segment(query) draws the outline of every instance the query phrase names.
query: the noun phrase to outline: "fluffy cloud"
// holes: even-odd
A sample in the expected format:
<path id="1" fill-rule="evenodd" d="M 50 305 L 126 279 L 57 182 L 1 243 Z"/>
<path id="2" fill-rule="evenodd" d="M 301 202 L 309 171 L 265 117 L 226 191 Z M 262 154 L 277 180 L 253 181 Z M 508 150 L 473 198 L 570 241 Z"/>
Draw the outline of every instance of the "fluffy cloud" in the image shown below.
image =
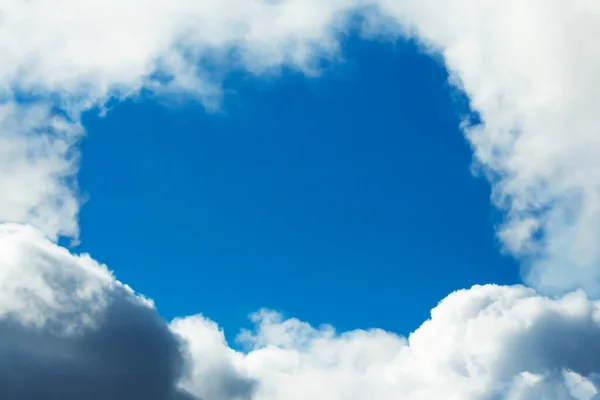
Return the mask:
<path id="1" fill-rule="evenodd" d="M 551 400 L 588 400 L 600 398 L 595 382 L 600 375 L 600 341 L 600 303 L 589 301 L 582 292 L 576 292 L 556 300 L 540 296 L 535 291 L 521 286 L 507 287 L 489 285 L 455 292 L 442 301 L 431 313 L 431 318 L 407 338 L 376 329 L 366 331 L 360 330 L 338 334 L 329 325 L 318 329 L 295 319 L 284 320 L 277 313 L 262 311 L 254 315 L 255 331 L 242 333 L 238 339 L 250 349 L 244 353 L 236 352 L 227 347 L 215 325 L 200 316 L 173 321 L 173 329 L 197 345 L 189 347 L 197 359 L 228 359 L 229 370 L 241 371 L 258 382 L 254 400 L 306 399 L 325 400 L 375 398 L 385 400 L 428 400 L 432 399 L 489 400 L 496 399 L 531 400 L 543 398 Z M 206 367 L 200 367 L 192 377 L 197 382 L 205 382 Z"/>
<path id="2" fill-rule="evenodd" d="M 559 299 L 549 299 L 526 287 L 478 286 L 451 294 L 432 310 L 431 318 L 407 338 L 377 329 L 337 333 L 330 325 L 316 328 L 295 319 L 284 319 L 278 314 L 264 309 L 251 316 L 256 329 L 240 333 L 238 339 L 245 351 L 230 349 L 218 325 L 200 315 L 177 319 L 169 325 L 158 316 L 153 304 L 113 278 L 109 270 L 86 255 L 76 256 L 48 241 L 40 231 L 20 225 L 0 224 L 0 396 L 4 399 L 88 399 L 224 400 L 339 399 L 426 400 L 439 398 L 467 400 L 508 399 L 594 400 L 600 398 L 596 386 L 600 371 L 600 302 L 589 301 L 583 292 L 575 292 Z"/>
<path id="3" fill-rule="evenodd" d="M 74 0 L 35 0 L 28 2 L 10 0 L 3 2 L 0 29 L 0 43 L 5 61 L 0 69 L 0 87 L 44 93 L 56 93 L 66 100 L 78 100 L 80 106 L 101 102 L 109 96 L 130 95 L 144 87 L 151 88 L 165 80 L 155 80 L 157 72 L 170 79 L 168 86 L 203 96 L 213 96 L 206 63 L 217 62 L 222 69 L 241 67 L 258 72 L 288 64 L 308 71 L 319 58 L 337 50 L 338 44 L 335 36 L 345 28 L 351 11 L 370 2 L 362 0 L 335 0 L 324 2 L 313 0 L 266 1 L 262 0 L 181 0 L 165 1 L 117 0 L 78 2 Z"/>
<path id="4" fill-rule="evenodd" d="M 147 1 L 5 0 L 0 7 L 0 47 L 4 59 L 0 71 L 0 97 L 14 104 L 25 92 L 30 102 L 59 107 L 70 115 L 71 128 L 76 127 L 80 112 L 94 106 L 102 107 L 108 99 L 135 96 L 142 88 L 159 95 L 169 93 L 193 95 L 212 107 L 219 103 L 219 81 L 229 70 L 242 68 L 258 74 L 276 70 L 283 64 L 313 74 L 320 58 L 339 59 L 339 38 L 348 31 L 358 15 L 364 16 L 363 35 L 410 36 L 417 39 L 425 50 L 443 58 L 455 84 L 466 93 L 483 123 L 465 126 L 465 133 L 473 148 L 476 162 L 493 184 L 493 200 L 508 216 L 498 233 L 507 250 L 524 259 L 526 281 L 547 293 L 560 293 L 580 287 L 600 296 L 600 167 L 597 108 L 600 97 L 597 70 L 600 65 L 600 51 L 592 39 L 600 33 L 600 6 L 593 0 L 520 1 L 440 0 L 276 0 L 157 0 Z M 2 159 L 14 159 L 13 163 L 0 162 L 0 171 L 10 171 L 14 181 L 22 181 L 13 195 L 1 200 L 0 220 L 33 223 L 52 237 L 77 234 L 77 194 L 73 180 L 76 170 L 76 136 L 39 133 L 51 125 L 38 110 L 34 121 L 15 128 L 14 121 L 23 118 L 23 111 L 0 116 L 0 140 L 4 143 Z M 2 178 L 0 189 L 14 185 Z"/>
<path id="5" fill-rule="evenodd" d="M 165 93 L 192 95 L 208 106 L 219 104 L 219 81 L 229 70 L 242 68 L 261 75 L 285 65 L 313 74 L 320 58 L 339 58 L 339 37 L 348 30 L 355 14 L 367 16 L 363 35 L 414 36 L 428 52 L 442 57 L 457 87 L 467 94 L 482 123 L 463 125 L 477 164 L 493 184 L 493 201 L 508 214 L 498 233 L 507 250 L 525 259 L 525 280 L 542 292 L 554 294 L 581 287 L 592 297 L 600 295 L 600 145 L 598 126 L 600 50 L 591 39 L 600 34 L 600 5 L 592 0 L 420 0 L 192 0 L 148 1 L 4 0 L 0 8 L 0 221 L 28 223 L 36 228 L 10 224 L 0 225 L 0 397 L 13 400 L 96 398 L 178 400 L 199 396 L 205 400 L 356 399 L 370 398 L 416 400 L 438 398 L 469 400 L 598 399 L 600 303 L 589 301 L 581 291 L 554 300 L 523 287 L 480 286 L 452 294 L 433 310 L 431 318 L 406 339 L 377 329 L 336 334 L 332 327 L 317 328 L 264 310 L 255 315 L 256 330 L 239 335 L 248 352 L 232 350 L 215 324 L 200 316 L 179 319 L 167 326 L 149 303 L 113 278 L 107 269 L 86 256 L 76 256 L 50 242 L 63 235 L 77 238 L 79 202 L 76 181 L 81 112 L 148 90 L 159 96 Z"/>
<path id="6" fill-rule="evenodd" d="M 407 26 L 433 51 L 442 54 L 456 84 L 467 93 L 473 109 L 479 112 L 482 124 L 464 127 L 479 163 L 494 185 L 493 201 L 507 212 L 507 221 L 498 233 L 508 250 L 526 258 L 525 277 L 527 282 L 548 293 L 556 293 L 581 287 L 595 295 L 600 295 L 600 152 L 598 105 L 600 101 L 600 82 L 596 72 L 600 66 L 600 51 L 592 38 L 600 34 L 600 4 L 587 0 L 524 1 L 428 0 L 418 2 L 382 0 L 384 10 Z"/>
<path id="7" fill-rule="evenodd" d="M 104 400 L 108 399 L 121 400 L 145 399 L 152 400 L 193 400 L 197 398 L 180 389 L 178 383 L 187 370 L 188 359 L 184 344 L 158 315 L 151 302 L 134 294 L 131 289 L 115 280 L 105 266 L 99 264 L 86 255 L 76 256 L 48 241 L 41 232 L 21 225 L 2 224 L 0 228 L 0 398 L 10 400 Z M 222 387 L 235 386 L 252 390 L 252 385 L 242 386 L 250 379 L 230 374 L 214 377 Z"/>
<path id="8" fill-rule="evenodd" d="M 220 98 L 219 81 L 229 69 L 244 68 L 259 73 L 288 64 L 310 73 L 315 61 L 336 51 L 338 44 L 334 37 L 345 25 L 346 16 L 353 3 L 339 0 L 326 2 L 311 0 L 277 2 L 228 0 L 118 1 L 35 0 L 31 1 L 7 0 L 0 5 L 0 50 L 2 54 L 0 79 L 0 221 L 27 223 L 42 229 L 48 237 L 55 239 L 60 235 L 78 238 L 77 218 L 80 202 L 76 183 L 78 143 L 83 133 L 79 121 L 82 112 L 94 107 L 103 108 L 108 100 L 136 96 L 143 88 L 155 94 L 186 94 L 201 100 L 207 106 L 214 107 Z"/>

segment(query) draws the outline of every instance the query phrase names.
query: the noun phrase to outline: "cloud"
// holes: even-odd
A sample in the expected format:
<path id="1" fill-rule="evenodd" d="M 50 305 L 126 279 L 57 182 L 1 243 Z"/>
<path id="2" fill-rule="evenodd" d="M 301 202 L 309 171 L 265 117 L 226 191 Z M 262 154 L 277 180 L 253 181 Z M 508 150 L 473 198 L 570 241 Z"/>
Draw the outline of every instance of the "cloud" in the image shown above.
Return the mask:
<path id="1" fill-rule="evenodd" d="M 205 400 L 356 399 L 408 399 L 527 400 L 540 398 L 598 400 L 600 307 L 579 291 L 560 298 L 544 297 L 525 287 L 482 286 L 454 293 L 433 310 L 431 318 L 407 338 L 378 330 L 338 333 L 331 327 L 320 328 L 264 310 L 253 316 L 257 329 L 239 335 L 248 352 L 230 349 L 217 325 L 201 316 L 178 319 L 167 326 L 150 303 L 113 278 L 109 271 L 87 256 L 76 256 L 52 243 L 61 235 L 77 238 L 80 201 L 76 183 L 81 112 L 148 91 L 156 95 L 190 95 L 212 108 L 219 104 L 219 82 L 230 70 L 241 69 L 264 75 L 288 65 L 309 75 L 317 72 L 320 59 L 340 60 L 340 37 L 349 31 L 357 14 L 368 16 L 361 33 L 370 38 L 408 36 L 416 39 L 424 50 L 443 59 L 454 84 L 466 93 L 481 123 L 462 126 L 474 152 L 476 165 L 492 182 L 494 203 L 507 213 L 498 235 L 507 250 L 524 260 L 524 280 L 544 294 L 558 294 L 581 287 L 591 298 L 600 296 L 600 145 L 598 125 L 600 50 L 592 39 L 600 34 L 600 5 L 592 0 L 483 1 L 479 0 L 205 0 L 140 1 L 4 0 L 0 12 L 0 221 L 32 225 L 0 224 L 0 397 L 13 400 L 96 398 L 178 400 L 200 397 Z"/>
<path id="2" fill-rule="evenodd" d="M 257 381 L 249 376 L 241 364 L 243 356 L 227 346 L 223 333 L 216 324 L 200 315 L 190 317 L 175 319 L 170 326 L 173 332 L 185 342 L 191 367 L 180 383 L 184 387 L 190 392 L 206 400 L 251 400 L 257 388 Z"/>
<path id="3" fill-rule="evenodd" d="M 86 255 L 74 255 L 45 238 L 42 232 L 23 225 L 1 224 L 0 229 L 0 398 L 12 400 L 71 399 L 227 400 L 336 399 L 426 400 L 439 398 L 467 400 L 536 400 L 542 397 L 554 400 L 597 400 L 600 369 L 600 302 L 590 301 L 581 290 L 557 299 L 546 298 L 523 286 L 478 286 L 451 294 L 430 312 L 432 317 L 407 338 L 376 329 L 337 333 L 332 326 L 313 327 L 296 319 L 286 319 L 272 311 L 262 310 L 251 316 L 255 329 L 239 333 L 238 340 L 244 351 L 231 349 L 217 324 L 200 315 L 175 319 L 170 325 L 160 318 L 152 303 L 115 279 L 109 270 Z"/>
<path id="4" fill-rule="evenodd" d="M 126 96 L 134 94 L 143 87 L 152 88 L 165 80 L 155 80 L 157 72 L 170 79 L 170 87 L 208 97 L 212 95 L 206 61 L 216 61 L 226 69 L 238 66 L 257 72 L 287 64 L 306 70 L 312 69 L 314 61 L 337 50 L 338 44 L 335 35 L 344 30 L 351 11 L 370 2 L 359 0 L 334 0 L 326 2 L 311 0 L 266 1 L 262 0 L 208 0 L 200 2 L 192 0 L 177 0 L 166 2 L 161 0 L 93 1 L 83 4 L 73 0 L 36 0 L 28 2 L 10 0 L 3 3 L 0 46 L 7 60 L 0 69 L 0 88 L 22 90 L 41 94 L 56 93 L 72 106 L 75 99 L 84 107 L 91 103 L 100 103 L 110 96 Z"/>
<path id="5" fill-rule="evenodd" d="M 221 0 L 88 1 L 84 3 L 73 0 L 6 0 L 0 7 L 0 45 L 3 61 L 0 67 L 0 188 L 0 221 L 33 224 L 54 241 L 60 236 L 77 237 L 80 196 L 77 190 L 78 145 L 84 133 L 80 123 L 81 113 L 92 108 L 103 109 L 108 101 L 137 96 L 142 89 L 157 95 L 189 95 L 208 107 L 216 107 L 220 97 L 219 82 L 228 71 L 241 68 L 260 74 L 287 64 L 309 73 L 320 58 L 335 55 L 338 45 L 335 35 L 344 29 L 349 10 L 362 2 L 303 0 L 299 1 Z"/>
<path id="6" fill-rule="evenodd" d="M 0 221 L 9 222 L 27 222 L 44 231 L 49 238 L 56 239 L 58 235 L 78 237 L 77 217 L 79 209 L 79 197 L 77 193 L 76 177 L 78 158 L 77 143 L 83 132 L 79 125 L 54 112 L 48 104 L 39 103 L 29 104 L 19 104 L 13 101 L 0 102 Z"/>
<path id="7" fill-rule="evenodd" d="M 141 1 L 7 0 L 0 7 L 0 48 L 4 57 L 0 72 L 0 96 L 6 100 L 0 118 L 0 140 L 5 143 L 2 158 L 16 161 L 0 164 L 2 192 L 8 186 L 18 188 L 12 197 L 3 195 L 0 220 L 35 224 L 50 237 L 77 236 L 78 197 L 74 180 L 77 169 L 77 143 L 82 134 L 78 121 L 81 111 L 102 106 L 109 100 L 135 96 L 143 89 L 156 95 L 185 94 L 199 98 L 206 106 L 215 107 L 220 99 L 219 81 L 231 70 L 242 69 L 258 74 L 270 73 L 285 65 L 313 75 L 321 59 L 340 60 L 340 40 L 356 23 L 356 15 L 363 15 L 362 34 L 371 37 L 415 37 L 424 50 L 442 58 L 452 76 L 452 82 L 468 95 L 472 109 L 480 115 L 481 124 L 463 126 L 474 152 L 476 164 L 493 185 L 493 200 L 508 216 L 498 232 L 506 250 L 523 259 L 525 281 L 546 293 L 562 293 L 582 286 L 589 294 L 600 295 L 600 146 L 598 124 L 600 51 L 592 39 L 600 34 L 600 5 L 590 0 L 481 1 L 477 0 L 329 0 L 204 0 Z M 60 124 L 75 133 L 57 135 L 51 127 L 51 107 L 58 107 L 70 116 Z M 24 93 L 31 104 L 21 111 L 21 98 Z M 20 123 L 30 112 L 35 114 L 34 122 Z"/>
<path id="8" fill-rule="evenodd" d="M 407 338 L 377 329 L 336 333 L 332 326 L 316 328 L 295 319 L 284 319 L 277 313 L 263 310 L 252 316 L 256 325 L 254 332 L 243 332 L 237 339 L 248 348 L 247 352 L 237 352 L 226 346 L 216 325 L 200 316 L 177 320 L 172 325 L 174 330 L 198 345 L 190 347 L 194 357 L 204 360 L 229 358 L 230 370 L 239 371 L 256 380 L 258 386 L 253 400 L 307 399 L 324 400 L 377 398 L 383 400 L 428 400 L 432 399 L 489 400 L 495 399 L 530 400 L 545 398 L 553 400 L 572 399 L 587 400 L 600 398 L 596 384 L 600 371 L 600 343 L 597 339 L 600 332 L 600 303 L 589 301 L 581 291 L 555 300 L 541 296 L 531 289 L 520 286 L 509 287 L 489 285 L 455 292 L 442 301 L 431 313 L 431 318 Z M 196 370 L 190 388 L 203 394 L 201 385 L 194 386 L 194 382 L 205 382 L 208 369 L 205 365 Z"/>
<path id="9" fill-rule="evenodd" d="M 0 398 L 10 400 L 77 400 L 81 399 L 100 400 L 110 399 L 119 400 L 145 399 L 152 400 L 198 400 L 179 387 L 179 381 L 189 368 L 185 345 L 160 317 L 149 300 L 134 294 L 132 290 L 114 279 L 109 271 L 86 255 L 76 256 L 48 241 L 41 232 L 21 225 L 2 224 L 0 228 Z M 242 386 L 247 378 L 230 375 L 216 377 L 222 386 L 237 385 L 241 389 L 252 390 L 252 386 Z"/>
<path id="10" fill-rule="evenodd" d="M 599 116 L 600 81 L 596 72 L 600 66 L 600 51 L 592 38 L 600 35 L 600 4 L 585 0 L 482 1 L 466 0 L 408 2 L 404 1 L 383 0 L 384 13 L 394 15 L 413 32 L 429 50 L 442 55 L 455 83 L 467 93 L 472 108 L 479 113 L 482 123 L 474 126 L 465 125 L 465 133 L 473 148 L 477 162 L 493 184 L 493 201 L 508 213 L 506 223 L 500 228 L 499 235 L 507 250 L 523 258 L 525 262 L 524 277 L 528 283 L 547 293 L 559 293 L 581 287 L 594 296 L 600 295 L 600 172 Z"/>

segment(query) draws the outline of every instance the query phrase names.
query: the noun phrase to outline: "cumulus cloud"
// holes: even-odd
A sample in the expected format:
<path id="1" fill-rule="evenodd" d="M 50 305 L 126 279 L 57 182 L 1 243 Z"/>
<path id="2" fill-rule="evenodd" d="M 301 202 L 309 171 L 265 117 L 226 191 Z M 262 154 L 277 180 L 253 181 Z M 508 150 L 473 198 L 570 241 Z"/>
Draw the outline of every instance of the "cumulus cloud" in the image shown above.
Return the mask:
<path id="1" fill-rule="evenodd" d="M 20 225 L 5 224 L 0 226 L 0 398 L 10 400 L 104 400 L 108 399 L 121 400 L 147 399 L 152 400 L 199 400 L 179 387 L 179 380 L 187 373 L 189 361 L 185 345 L 159 316 L 150 301 L 133 293 L 131 289 L 115 280 L 105 266 L 99 264 L 86 255 L 76 256 L 48 241 L 40 231 Z M 251 385 L 243 386 L 250 379 L 230 374 L 215 377 L 215 382 L 223 387 L 236 386 L 243 390 L 253 390 Z"/>
<path id="2" fill-rule="evenodd" d="M 78 100 L 80 107 L 103 101 L 110 96 L 128 96 L 143 88 L 155 88 L 157 84 L 168 82 L 170 87 L 210 97 L 212 92 L 205 61 L 217 61 L 222 68 L 242 67 L 257 72 L 287 64 L 309 71 L 318 59 L 336 51 L 339 46 L 335 36 L 345 29 L 351 11 L 370 2 L 362 0 L 334 0 L 326 2 L 307 0 L 268 1 L 214 0 L 90 1 L 83 3 L 72 0 L 36 0 L 28 2 L 10 0 L 3 2 L 0 29 L 0 46 L 6 61 L 0 69 L 0 88 L 58 94 L 66 101 Z M 157 79 L 157 73 L 162 74 L 163 79 Z"/>
<path id="3" fill-rule="evenodd" d="M 524 259 L 526 281 L 543 293 L 556 294 L 581 287 L 592 297 L 600 295 L 600 149 L 598 126 L 600 50 L 592 39 L 600 33 L 600 5 L 592 0 L 419 0 L 149 0 L 143 1 L 3 0 L 0 13 L 0 221 L 32 225 L 0 224 L 0 397 L 8 399 L 106 399 L 204 400 L 359 399 L 370 398 L 420 400 L 438 398 L 468 400 L 599 399 L 600 305 L 579 291 L 559 298 L 544 297 L 525 287 L 483 286 L 453 293 L 432 311 L 431 318 L 407 338 L 378 330 L 338 333 L 331 327 L 317 327 L 264 310 L 252 316 L 257 328 L 238 337 L 248 351 L 230 349 L 217 325 L 201 316 L 178 319 L 168 326 L 148 301 L 114 279 L 107 269 L 87 256 L 76 256 L 52 243 L 60 236 L 78 237 L 79 196 L 76 181 L 81 112 L 141 93 L 191 95 L 210 108 L 219 103 L 219 82 L 228 71 L 241 68 L 262 75 L 286 65 L 313 75 L 321 59 L 340 59 L 340 40 L 358 15 L 367 17 L 361 32 L 364 36 L 414 37 L 426 52 L 442 57 L 456 87 L 466 93 L 480 123 L 465 121 L 464 130 L 477 164 L 493 185 L 493 202 L 507 213 L 498 235 L 508 251 Z"/>
<path id="4" fill-rule="evenodd" d="M 74 399 L 237 400 L 349 399 L 416 400 L 434 399 L 487 400 L 503 399 L 518 400 L 597 400 L 600 369 L 600 302 L 590 301 L 581 290 L 558 299 L 545 298 L 527 287 L 479 286 L 453 293 L 432 310 L 430 319 L 407 338 L 377 329 L 337 333 L 330 325 L 317 328 L 295 319 L 285 319 L 274 311 L 262 310 L 251 316 L 256 327 L 237 336 L 243 351 L 230 348 L 217 324 L 200 315 L 176 319 L 169 325 L 159 317 L 151 301 L 140 296 L 114 278 L 109 270 L 86 255 L 75 255 L 49 241 L 41 231 L 23 225 L 2 224 L 0 230 L 0 397 L 11 400 Z"/>
<path id="5" fill-rule="evenodd" d="M 445 399 L 468 400 L 537 400 L 542 398 L 554 400 L 588 400 L 600 398 L 596 384 L 600 371 L 600 303 L 589 301 L 582 292 L 576 292 L 556 300 L 540 296 L 535 291 L 521 286 L 507 287 L 489 285 L 455 292 L 442 301 L 431 313 L 431 318 L 407 338 L 377 329 L 338 333 L 330 326 L 316 328 L 295 319 L 283 319 L 279 314 L 264 310 L 254 315 L 255 331 L 241 333 L 238 340 L 248 348 L 247 352 L 236 352 L 227 346 L 215 324 L 199 316 L 173 321 L 172 328 L 198 346 L 190 346 L 193 356 L 199 359 L 229 359 L 228 368 L 245 374 L 258 382 L 254 400 L 306 399 L 325 400 L 349 399 L 416 400 Z M 200 367 L 192 376 L 196 382 L 205 382 L 208 368 Z"/>
<path id="6" fill-rule="evenodd" d="M 442 55 L 455 83 L 467 93 L 473 109 L 479 113 L 482 123 L 474 126 L 465 125 L 465 132 L 473 148 L 476 159 L 493 184 L 493 201 L 508 212 L 506 223 L 500 228 L 499 235 L 507 250 L 524 258 L 526 282 L 548 293 L 557 293 L 581 287 L 593 295 L 600 295 L 600 202 L 600 150 L 598 109 L 600 98 L 600 82 L 596 72 L 600 66 L 600 51 L 592 39 L 600 33 L 600 4 L 587 0 L 520 1 L 428 0 L 419 2 L 382 0 L 384 12 L 397 16 L 432 51 Z"/>
<path id="7" fill-rule="evenodd" d="M 54 240 L 60 235 L 78 238 L 77 216 L 80 202 L 76 184 L 78 143 L 83 133 L 79 121 L 82 112 L 94 108 L 103 108 L 109 100 L 136 96 L 143 89 L 157 95 L 186 94 L 201 100 L 204 105 L 214 108 L 220 98 L 219 81 L 228 70 L 241 68 L 260 73 L 288 64 L 310 73 L 320 58 L 335 54 L 338 44 L 334 37 L 345 25 L 349 10 L 362 2 L 303 0 L 299 1 L 225 0 L 126 1 L 8 0 L 0 3 L 0 50 L 3 60 L 0 70 L 0 142 L 2 146 L 0 162 L 0 221 L 34 224 Z"/>
<path id="8" fill-rule="evenodd" d="M 506 212 L 506 221 L 498 231 L 506 250 L 524 259 L 526 282 L 550 294 L 581 288 L 600 296 L 600 180 L 598 118 L 600 52 L 594 42 L 600 25 L 600 6 L 593 0 L 518 1 L 441 0 L 277 0 L 157 0 L 147 1 L 5 0 L 0 7 L 0 48 L 4 59 L 0 71 L 0 96 L 10 108 L 23 92 L 45 105 L 57 106 L 70 115 L 69 130 L 76 126 L 81 111 L 104 105 L 108 99 L 135 96 L 142 88 L 158 95 L 169 93 L 192 95 L 213 108 L 220 101 L 219 80 L 232 69 L 244 69 L 261 75 L 286 65 L 312 75 L 321 59 L 340 59 L 340 38 L 349 31 L 357 15 L 365 17 L 361 34 L 412 37 L 427 51 L 442 57 L 457 87 L 468 95 L 472 109 L 480 115 L 481 124 L 463 126 L 474 152 L 476 163 L 493 184 L 493 202 Z M 3 151 L 4 158 L 16 160 L 0 166 L 0 171 L 23 175 L 22 185 L 2 203 L 1 220 L 32 223 L 51 236 L 77 236 L 78 195 L 72 182 L 76 172 L 77 135 L 58 135 L 39 132 L 52 125 L 37 112 L 34 122 L 15 125 L 24 112 L 0 113 L 0 140 L 11 143 Z M 4 177 L 0 189 L 10 184 Z"/>

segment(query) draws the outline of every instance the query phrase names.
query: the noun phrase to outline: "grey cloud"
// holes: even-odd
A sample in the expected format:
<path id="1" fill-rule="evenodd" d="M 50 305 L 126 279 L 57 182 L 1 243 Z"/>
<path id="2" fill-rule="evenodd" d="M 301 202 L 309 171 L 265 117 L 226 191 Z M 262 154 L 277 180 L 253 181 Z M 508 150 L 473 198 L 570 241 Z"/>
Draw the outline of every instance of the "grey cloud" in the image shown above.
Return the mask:
<path id="1" fill-rule="evenodd" d="M 598 320 L 593 320 L 591 314 L 579 318 L 556 312 L 545 315 L 533 323 L 530 329 L 507 343 L 507 350 L 506 362 L 514 365 L 518 365 L 520 369 L 536 373 L 557 372 L 562 369 L 567 368 L 581 375 L 586 376 L 596 373 L 600 373 L 600 324 Z"/>
<path id="2" fill-rule="evenodd" d="M 39 231 L 22 225 L 0 224 L 0 400 L 200 400 L 179 388 L 181 380 L 190 374 L 191 368 L 204 360 L 194 359 L 192 366 L 187 342 L 174 332 L 149 301 L 137 295 L 129 288 L 116 280 L 108 269 L 86 255 L 75 255 L 45 238 Z M 232 372 L 227 374 L 215 375 L 211 382 L 219 387 L 232 388 L 232 396 L 238 391 L 251 391 L 254 387 L 245 385 L 246 379 Z M 201 400 L 221 400 L 211 398 Z"/>
<path id="3" fill-rule="evenodd" d="M 100 400 L 108 399 L 119 400 L 141 399 L 150 400 L 182 400 L 186 397 L 177 393 L 176 384 L 184 366 L 179 343 L 155 310 L 140 304 L 123 293 L 114 294 L 110 305 L 106 310 L 99 326 L 74 335 L 67 335 L 53 332 L 52 327 L 37 328 L 25 326 L 10 318 L 0 321 L 0 398 L 10 400 L 73 400 L 77 399 Z"/>
<path id="4" fill-rule="evenodd" d="M 182 344 L 154 309 L 142 304 L 127 291 L 119 289 L 111 297 L 110 303 L 97 327 L 87 329 L 82 333 L 71 335 L 55 332 L 51 325 L 40 329 L 24 325 L 11 318 L 6 318 L 0 322 L 0 398 L 7 400 L 186 400 L 200 400 L 176 387 L 186 367 Z M 241 393 L 248 397 L 246 392 L 253 389 L 231 373 L 223 377 L 222 385 L 231 390 L 232 399 L 241 398 L 237 394 Z"/>

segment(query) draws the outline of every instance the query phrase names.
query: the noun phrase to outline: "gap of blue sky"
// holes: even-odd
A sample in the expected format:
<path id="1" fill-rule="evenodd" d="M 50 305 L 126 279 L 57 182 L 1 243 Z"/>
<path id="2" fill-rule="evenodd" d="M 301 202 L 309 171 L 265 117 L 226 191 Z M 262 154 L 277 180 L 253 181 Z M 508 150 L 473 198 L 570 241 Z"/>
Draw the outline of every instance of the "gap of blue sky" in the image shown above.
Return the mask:
<path id="1" fill-rule="evenodd" d="M 220 113 L 208 114 L 198 105 L 170 108 L 149 100 L 121 103 L 102 118 L 91 112 L 83 120 L 88 133 L 82 147 L 81 190 L 93 200 L 84 206 L 81 215 L 82 243 L 77 250 L 89 252 L 115 270 L 117 277 L 154 300 L 165 318 L 202 312 L 234 335 L 247 321 L 247 314 L 266 306 L 314 324 L 330 323 L 340 330 L 377 327 L 404 334 L 419 326 L 439 300 L 454 290 L 481 283 L 509 284 L 519 282 L 516 262 L 500 254 L 493 227 L 500 220 L 489 204 L 489 184 L 483 179 L 474 179 L 469 169 L 473 154 L 458 127 L 467 110 L 464 100 L 447 83 L 447 73 L 441 64 L 422 54 L 410 43 L 374 43 L 352 39 L 344 43 L 344 61 L 313 79 L 284 70 L 279 76 L 255 78 L 245 74 L 234 75 L 225 82 L 226 94 Z"/>

